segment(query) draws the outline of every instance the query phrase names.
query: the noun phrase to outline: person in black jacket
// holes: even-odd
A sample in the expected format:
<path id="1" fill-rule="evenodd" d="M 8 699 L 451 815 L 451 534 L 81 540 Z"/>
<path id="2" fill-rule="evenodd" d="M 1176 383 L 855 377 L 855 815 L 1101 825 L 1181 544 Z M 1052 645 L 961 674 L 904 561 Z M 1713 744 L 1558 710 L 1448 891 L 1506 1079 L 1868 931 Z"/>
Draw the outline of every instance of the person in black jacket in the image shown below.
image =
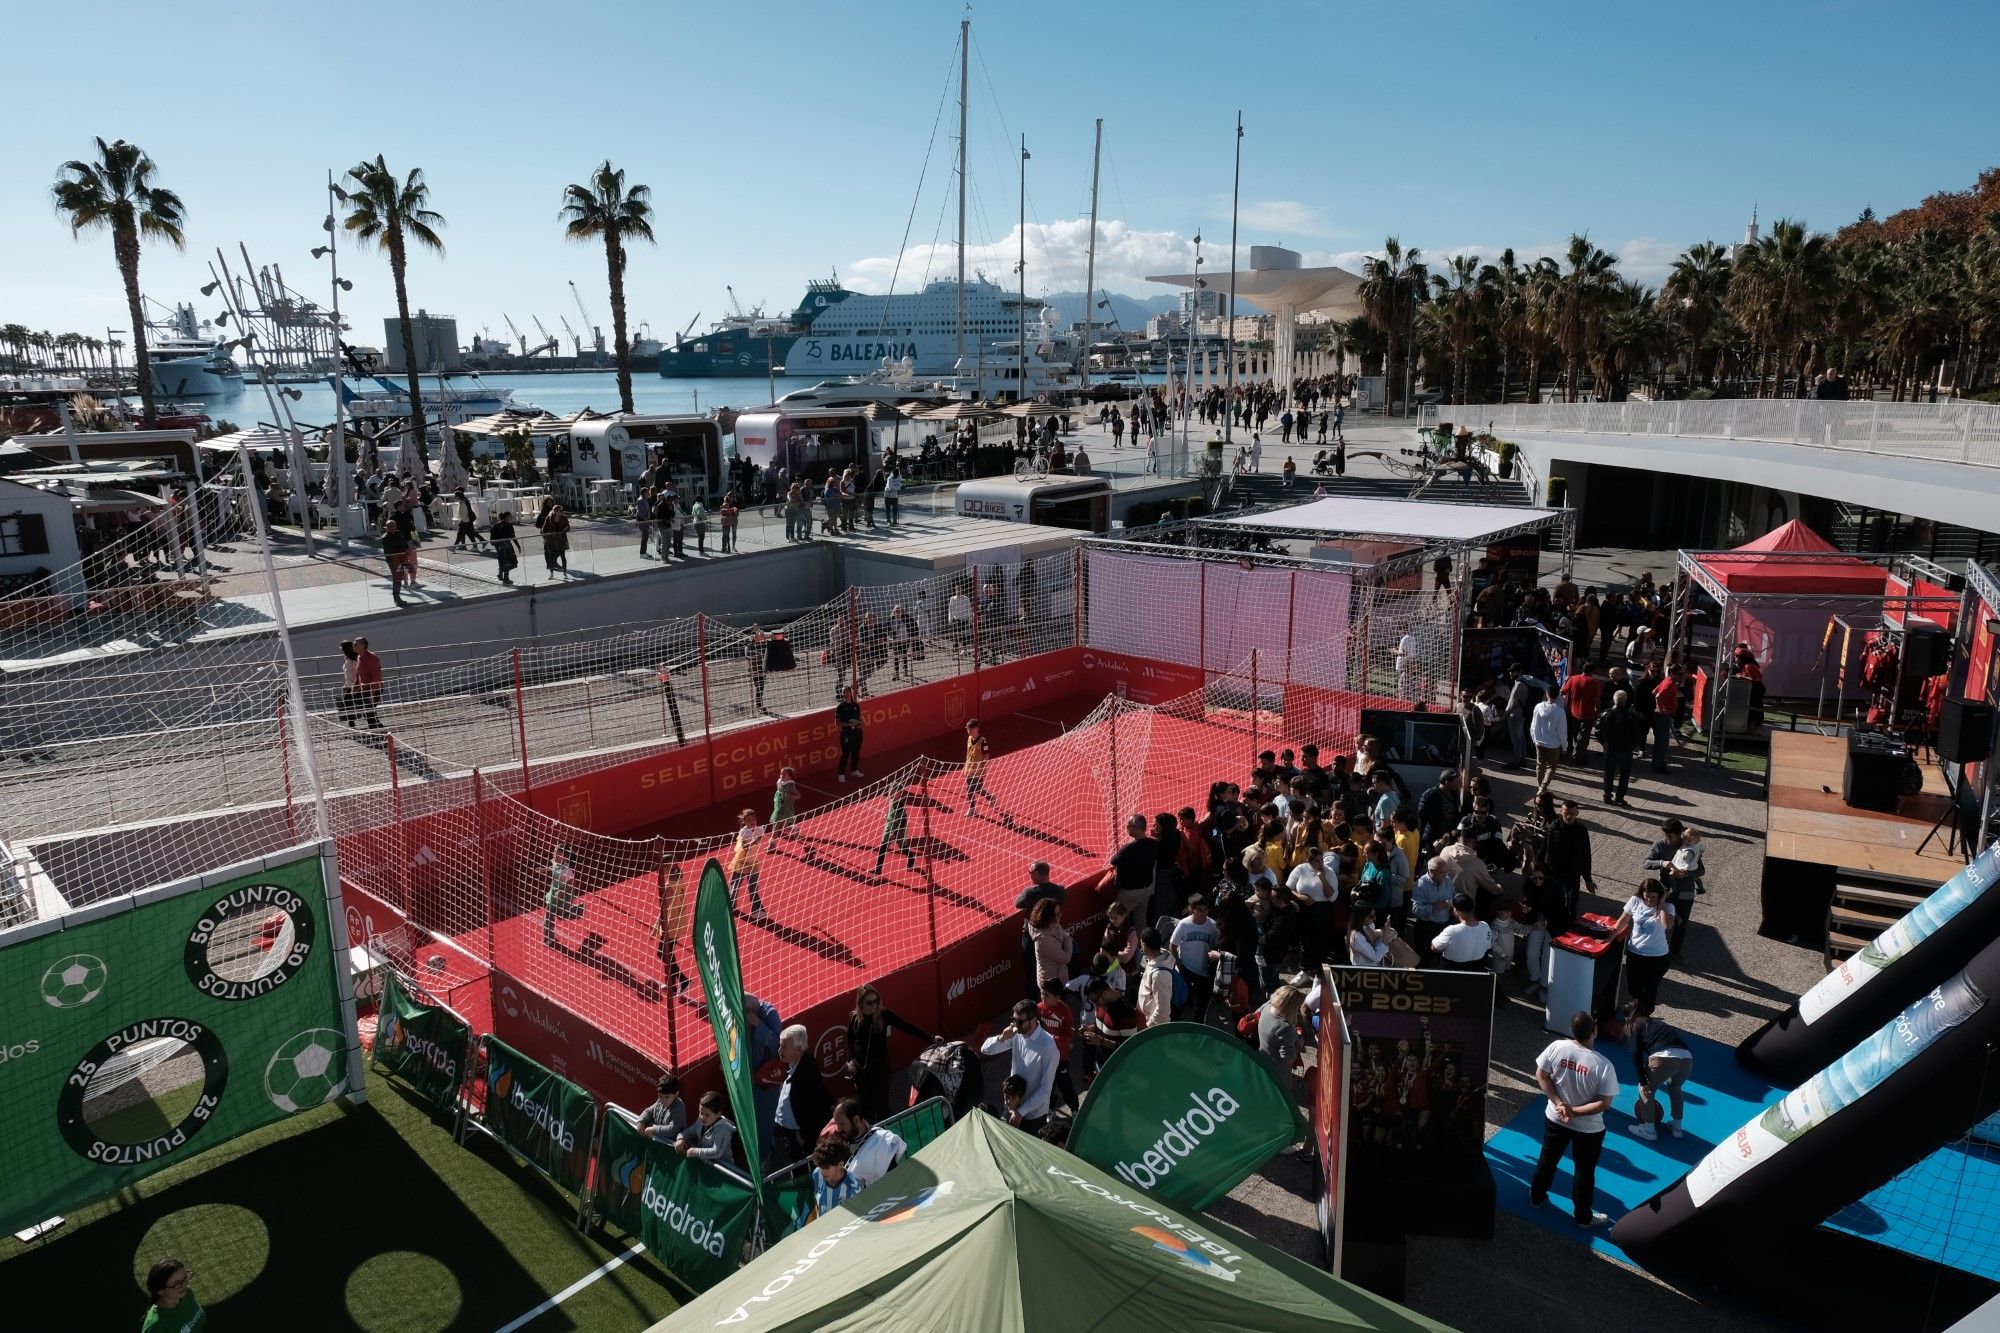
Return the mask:
<path id="1" fill-rule="evenodd" d="M 847 1022 L 848 1060 L 843 1073 L 855 1083 L 857 1098 L 867 1110 L 870 1121 L 882 1119 L 889 1113 L 890 1090 L 894 1073 L 889 1044 L 889 1033 L 894 1028 L 929 1045 L 935 1038 L 886 1008 L 874 986 L 864 986 L 857 991 L 854 1007 Z"/>
<path id="2" fill-rule="evenodd" d="M 1607 804 L 1626 805 L 1635 749 L 1643 732 L 1643 723 L 1631 705 L 1628 692 L 1620 690 L 1613 695 L 1611 707 L 1602 714 L 1598 722 L 1599 735 L 1605 750 L 1604 799 Z"/>
<path id="3" fill-rule="evenodd" d="M 1435 852 L 1454 840 L 1463 811 L 1458 772 L 1452 768 L 1440 771 L 1437 783 L 1423 794 L 1418 804 L 1418 822 L 1424 848 L 1427 852 Z"/>
<path id="4" fill-rule="evenodd" d="M 1589 831 L 1580 818 L 1580 808 L 1574 799 L 1566 799 L 1561 802 L 1558 818 L 1550 824 L 1546 837 L 1543 863 L 1550 882 L 1561 894 L 1572 919 L 1577 915 L 1579 901 L 1579 887 L 1586 888 L 1594 894 L 1598 891 L 1594 881 Z"/>
<path id="5" fill-rule="evenodd" d="M 780 1033 L 780 1057 L 787 1066 L 777 1105 L 774 1143 L 780 1165 L 802 1160 L 809 1154 L 832 1114 L 832 1098 L 825 1086 L 822 1071 L 810 1048 L 810 1034 L 804 1026 L 793 1024 Z"/>

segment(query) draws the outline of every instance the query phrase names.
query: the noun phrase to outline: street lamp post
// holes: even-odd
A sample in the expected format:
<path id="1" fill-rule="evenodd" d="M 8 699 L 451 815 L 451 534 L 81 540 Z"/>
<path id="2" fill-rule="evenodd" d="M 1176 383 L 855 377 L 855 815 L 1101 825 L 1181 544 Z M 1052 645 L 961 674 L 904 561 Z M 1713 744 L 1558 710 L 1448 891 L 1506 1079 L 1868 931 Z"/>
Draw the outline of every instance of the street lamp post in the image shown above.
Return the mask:
<path id="1" fill-rule="evenodd" d="M 338 273 L 336 203 L 345 199 L 345 193 L 337 185 L 330 169 L 327 178 L 328 210 L 322 225 L 327 235 L 327 244 L 313 249 L 314 258 L 327 257 L 330 268 L 331 298 L 330 318 L 334 360 L 332 378 L 336 414 L 328 461 L 330 474 L 334 482 L 334 501 L 337 518 L 337 531 L 343 552 L 347 551 L 358 524 L 352 472 L 347 462 L 344 432 L 344 407 L 339 360 L 341 335 L 340 296 L 343 289 L 351 290 L 351 281 L 343 282 Z"/>

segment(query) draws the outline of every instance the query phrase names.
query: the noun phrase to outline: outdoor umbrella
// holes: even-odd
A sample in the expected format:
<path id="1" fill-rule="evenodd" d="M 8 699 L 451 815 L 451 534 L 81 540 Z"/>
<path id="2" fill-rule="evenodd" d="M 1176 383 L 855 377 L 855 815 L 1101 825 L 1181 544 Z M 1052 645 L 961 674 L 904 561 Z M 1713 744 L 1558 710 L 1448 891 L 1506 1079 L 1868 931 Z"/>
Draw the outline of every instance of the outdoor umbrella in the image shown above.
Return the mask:
<path id="1" fill-rule="evenodd" d="M 1220 1330 L 1418 1330 L 1444 1327 L 1267 1247 L 1218 1222 L 1176 1210 L 1062 1150 L 976 1111 L 845 1204 L 779 1243 L 655 1329 L 738 1328 L 758 1330 L 907 1330 L 911 1333 L 984 1333 L 988 1330 L 1092 1330 L 1098 1333 Z"/>

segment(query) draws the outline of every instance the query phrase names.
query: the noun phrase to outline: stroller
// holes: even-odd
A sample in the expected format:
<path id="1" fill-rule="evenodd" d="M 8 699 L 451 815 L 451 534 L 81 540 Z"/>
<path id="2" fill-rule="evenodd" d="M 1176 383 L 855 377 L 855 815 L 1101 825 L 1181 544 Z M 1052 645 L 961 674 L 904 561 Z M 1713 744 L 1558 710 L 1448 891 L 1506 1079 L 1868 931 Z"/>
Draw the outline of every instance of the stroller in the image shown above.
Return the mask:
<path id="1" fill-rule="evenodd" d="M 984 1075 L 978 1055 L 965 1042 L 949 1041 L 934 1044 L 921 1053 L 912 1065 L 910 1105 L 914 1106 L 932 1097 L 942 1097 L 949 1106 L 954 1123 L 982 1103 L 984 1098 Z"/>

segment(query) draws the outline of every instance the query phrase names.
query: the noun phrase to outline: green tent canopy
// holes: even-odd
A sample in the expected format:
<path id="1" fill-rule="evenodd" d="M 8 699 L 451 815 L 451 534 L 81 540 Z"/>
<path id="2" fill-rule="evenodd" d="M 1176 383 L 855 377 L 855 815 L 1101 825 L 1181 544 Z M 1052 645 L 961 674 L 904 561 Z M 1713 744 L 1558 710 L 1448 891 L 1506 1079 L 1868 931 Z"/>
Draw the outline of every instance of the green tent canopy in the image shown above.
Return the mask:
<path id="1" fill-rule="evenodd" d="M 777 1245 L 658 1325 L 656 1329 L 877 1330 L 942 1333 L 1053 1329 L 1190 1333 L 1196 1330 L 1423 1330 L 1444 1328 L 1211 1220 L 1175 1211 L 1081 1159 L 976 1112 L 849 1201 Z"/>

